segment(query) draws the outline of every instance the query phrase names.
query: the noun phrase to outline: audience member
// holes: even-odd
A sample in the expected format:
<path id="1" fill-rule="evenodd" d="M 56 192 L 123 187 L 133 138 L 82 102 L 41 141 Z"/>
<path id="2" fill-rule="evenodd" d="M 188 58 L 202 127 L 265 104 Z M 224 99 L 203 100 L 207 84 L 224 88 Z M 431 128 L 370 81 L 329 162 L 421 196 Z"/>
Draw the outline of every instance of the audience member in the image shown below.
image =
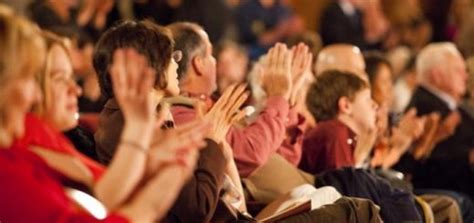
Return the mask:
<path id="1" fill-rule="evenodd" d="M 283 2 L 283 0 L 251 0 L 247 1 L 244 1 L 236 8 L 235 19 L 237 25 L 240 42 L 249 48 L 249 56 L 251 60 L 255 60 L 262 55 L 272 46 L 276 43 L 285 41 L 286 38 L 293 34 L 300 33 L 304 29 L 302 22 L 297 16 L 293 15 L 288 5 Z"/>
<path id="2" fill-rule="evenodd" d="M 285 57 L 281 57 L 272 64 L 271 70 L 267 70 L 268 74 L 265 76 L 263 85 L 268 97 L 265 108 L 260 114 L 255 122 L 243 129 L 232 127 L 227 135 L 226 142 L 228 142 L 232 148 L 234 157 L 241 177 L 249 176 L 253 171 L 265 163 L 270 155 L 275 152 L 280 146 L 285 136 L 286 121 L 289 113 L 289 100 L 291 84 L 290 73 L 290 67 L 279 67 L 290 59 L 290 53 L 284 45 L 279 45 L 273 49 Z M 216 61 L 212 54 L 212 46 L 206 33 L 202 28 L 195 24 L 189 23 L 175 23 L 169 26 L 173 33 L 173 37 L 176 43 L 176 49 L 183 51 L 184 55 L 183 59 L 179 62 L 178 75 L 181 92 L 182 95 L 202 100 L 209 109 L 213 103 L 209 96 L 217 89 L 216 76 Z M 173 116 L 178 125 L 192 120 L 196 115 L 193 109 L 185 106 L 173 106 L 172 110 Z"/>
<path id="3" fill-rule="evenodd" d="M 330 3 L 322 14 L 320 27 L 320 31 L 324 45 L 328 45 L 340 43 L 352 44 L 364 50 L 366 50 L 375 46 L 380 43 L 388 28 L 388 23 L 383 14 L 380 2 L 376 0 L 372 1 L 348 0 L 337 0 Z"/>
<path id="4" fill-rule="evenodd" d="M 300 164 L 300 168 L 311 173 L 321 173 L 322 171 L 355 166 L 356 162 L 355 157 L 356 140 L 357 136 L 371 128 L 375 128 L 375 115 L 377 104 L 372 100 L 369 85 L 357 76 L 350 73 L 339 73 L 335 71 L 322 73 L 311 87 L 308 93 L 307 106 L 309 110 L 318 122 L 317 126 L 308 132 L 303 143 L 303 158 Z"/>
<path id="5" fill-rule="evenodd" d="M 154 106 L 155 109 L 163 96 L 171 96 L 179 94 L 178 82 L 176 72 L 178 68 L 177 63 L 181 58 L 182 54 L 178 51 L 174 51 L 174 44 L 169 29 L 154 24 L 148 21 L 133 22 L 125 21 L 108 30 L 101 38 L 97 44 L 94 56 L 94 66 L 99 76 L 101 89 L 108 99 L 104 109 L 101 113 L 99 129 L 96 133 L 97 151 L 103 163 L 108 164 L 114 156 L 118 155 L 117 144 L 124 126 L 123 117 L 123 112 L 118 105 L 111 88 L 114 83 L 109 78 L 109 65 L 115 61 L 112 56 L 114 51 L 119 48 L 130 47 L 135 49 L 145 55 L 146 61 L 150 62 L 154 72 L 157 77 L 153 90 L 149 92 L 155 102 Z M 212 121 L 220 123 L 204 134 L 209 138 L 206 147 L 200 151 L 198 164 L 189 182 L 185 185 L 172 209 L 165 218 L 165 222 L 187 222 L 199 219 L 205 222 L 210 220 L 214 214 L 224 181 L 224 170 L 227 165 L 223 148 L 217 144 L 219 136 L 226 134 L 225 126 L 219 121 L 230 120 L 236 109 L 234 103 L 239 103 L 240 99 L 230 100 L 229 98 L 235 99 L 238 93 L 233 93 L 223 99 L 217 109 L 219 117 L 210 117 Z M 173 121 L 169 119 L 170 115 L 166 105 L 159 105 L 162 114 L 168 121 L 168 128 L 174 126 Z M 166 159 L 169 155 L 165 154 L 152 155 L 149 159 L 156 160 Z M 160 143 L 160 137 L 155 137 L 154 143 Z M 166 131 L 161 134 L 166 134 Z"/>
<path id="6" fill-rule="evenodd" d="M 359 76 L 360 78 L 365 79 L 367 78 L 365 74 L 365 64 L 363 56 L 359 48 L 353 45 L 345 44 L 335 44 L 323 48 L 318 55 L 316 63 L 316 76 L 318 76 L 322 73 L 328 70 L 335 69 L 339 70 L 353 73 Z"/>
<path id="7" fill-rule="evenodd" d="M 23 137 L 25 128 L 37 128 L 41 131 L 41 125 L 25 125 L 23 121 L 31 120 L 32 116 L 26 115 L 34 102 L 39 100 L 38 88 L 35 82 L 34 74 L 38 72 L 44 58 L 44 45 L 37 29 L 24 19 L 16 17 L 8 10 L 0 7 L 0 22 L 5 29 L 2 35 L 2 62 L 15 58 L 16 63 L 5 63 L 0 77 L 8 87 L 3 87 L 1 92 L 2 102 L 8 102 L 1 106 L 2 116 L 7 118 L 2 123 L 2 137 L 1 144 L 3 148 L 1 152 L 2 166 L 2 197 L 6 199 L 6 203 L 0 209 L 0 215 L 3 220 L 11 221 L 70 222 L 76 221 L 85 222 L 151 222 L 161 218 L 172 203 L 179 191 L 193 162 L 187 162 L 188 167 L 178 167 L 181 171 L 183 178 L 176 178 L 176 171 L 168 172 L 171 168 L 162 169 L 159 174 L 155 172 L 148 180 L 142 182 L 144 186 L 139 190 L 134 190 L 135 194 L 121 204 L 110 210 L 110 214 L 102 216 L 93 216 L 85 210 L 80 210 L 79 204 L 75 203 L 73 197 L 69 197 L 63 186 L 69 184 L 81 184 L 88 186 L 85 180 L 79 176 L 91 177 L 91 173 L 84 175 L 89 169 L 80 169 L 83 164 L 61 153 L 56 154 L 48 149 L 33 147 L 23 141 L 12 144 L 13 140 Z M 146 82 L 151 83 L 151 75 L 142 82 L 126 80 L 119 86 L 131 91 L 147 92 Z M 128 98 L 122 98 L 121 102 L 128 103 L 133 106 L 144 96 L 140 93 Z M 130 145 L 121 145 L 130 152 L 141 149 Z M 36 57 L 26 57 L 33 48 L 37 52 Z M 160 193 L 149 189 L 158 187 L 162 189 Z M 138 127 L 147 132 L 146 125 Z M 163 189 L 164 182 L 171 187 Z M 146 150 L 149 145 L 144 145 Z"/>
<path id="8" fill-rule="evenodd" d="M 414 93 L 408 108 L 416 108 L 419 115 L 424 115 L 433 112 L 438 112 L 441 116 L 441 122 L 435 138 L 436 145 L 430 156 L 424 162 L 418 163 L 419 167 L 413 167 L 413 182 L 416 187 L 444 188 L 466 193 L 473 197 L 473 174 L 474 156 L 472 139 L 473 125 L 473 119 L 466 113 L 464 108 L 460 104 L 462 98 L 466 92 L 466 86 L 467 76 L 465 63 L 459 52 L 453 44 L 449 43 L 435 43 L 429 45 L 422 50 L 417 58 L 417 78 L 420 84 Z"/>
<path id="9" fill-rule="evenodd" d="M 216 64 L 217 92 L 220 96 L 224 90 L 234 84 L 238 84 L 245 83 L 247 79 L 247 70 L 249 61 L 246 50 L 241 46 L 234 42 L 229 40 L 221 43 L 217 48 L 216 57 L 217 59 Z"/>

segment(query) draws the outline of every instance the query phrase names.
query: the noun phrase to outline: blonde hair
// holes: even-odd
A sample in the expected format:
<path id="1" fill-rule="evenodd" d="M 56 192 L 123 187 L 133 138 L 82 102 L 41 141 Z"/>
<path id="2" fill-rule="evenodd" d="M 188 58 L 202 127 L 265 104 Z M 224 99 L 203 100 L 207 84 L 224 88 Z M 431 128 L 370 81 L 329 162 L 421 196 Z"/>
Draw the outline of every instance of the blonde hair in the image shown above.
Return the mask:
<path id="1" fill-rule="evenodd" d="M 52 99 L 51 93 L 50 93 L 49 89 L 51 89 L 51 77 L 53 56 L 52 51 L 53 47 L 58 46 L 64 50 L 68 56 L 69 61 L 72 61 L 69 53 L 70 45 L 70 41 L 66 38 L 61 37 L 53 33 L 47 31 L 43 31 L 42 34 L 46 44 L 46 55 L 43 68 L 40 72 L 37 73 L 36 78 L 40 89 L 43 95 L 43 100 L 33 108 L 34 112 L 40 115 L 40 116 L 44 115 L 45 110 L 50 106 Z"/>
<path id="2" fill-rule="evenodd" d="M 23 17 L 16 16 L 11 9 L 4 5 L 0 4 L 0 89 L 3 89 L 14 80 L 18 78 L 33 78 L 33 75 L 40 69 L 43 64 L 44 56 L 44 42 L 39 33 L 39 29 Z M 8 119 L 5 109 L 10 105 L 6 104 L 5 99 L 0 98 L 0 128 L 5 128 Z M 0 146 L 6 146 L 13 140 L 11 135 L 6 131 L 0 129 Z M 5 92 L 1 92 L 1 96 L 3 97 Z"/>
<path id="3" fill-rule="evenodd" d="M 9 79 L 15 77 L 31 73 L 25 71 L 35 71 L 40 69 L 43 63 L 44 57 L 44 44 L 43 40 L 39 34 L 39 29 L 25 18 L 15 15 L 11 9 L 5 6 L 0 4 L 0 86 L 7 84 Z"/>

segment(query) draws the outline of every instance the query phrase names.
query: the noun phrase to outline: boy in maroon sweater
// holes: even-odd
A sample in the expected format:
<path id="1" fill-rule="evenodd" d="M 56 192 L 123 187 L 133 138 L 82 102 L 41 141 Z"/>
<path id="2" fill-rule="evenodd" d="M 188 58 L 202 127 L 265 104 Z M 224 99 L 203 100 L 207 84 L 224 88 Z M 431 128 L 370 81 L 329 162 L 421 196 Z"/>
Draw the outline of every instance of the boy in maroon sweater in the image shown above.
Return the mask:
<path id="1" fill-rule="evenodd" d="M 342 167 L 353 167 L 358 161 L 355 157 L 357 140 L 357 136 L 369 129 L 375 128 L 376 104 L 372 99 L 369 84 L 352 73 L 333 70 L 329 70 L 318 76 L 316 80 L 309 89 L 306 103 L 309 110 L 318 123 L 316 127 L 308 131 L 303 144 L 303 153 L 300 168 L 311 173 L 319 173 L 326 170 L 336 169 Z"/>

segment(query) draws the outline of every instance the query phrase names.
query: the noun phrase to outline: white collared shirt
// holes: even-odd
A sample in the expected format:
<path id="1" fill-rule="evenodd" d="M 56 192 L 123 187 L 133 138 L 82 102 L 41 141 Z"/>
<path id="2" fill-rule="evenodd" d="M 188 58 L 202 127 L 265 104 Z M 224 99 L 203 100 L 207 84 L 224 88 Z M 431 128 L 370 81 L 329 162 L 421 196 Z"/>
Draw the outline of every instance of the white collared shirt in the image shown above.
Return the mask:
<path id="1" fill-rule="evenodd" d="M 453 111 L 457 109 L 458 105 L 457 101 L 451 96 L 448 94 L 434 87 L 427 84 L 422 84 L 423 87 L 440 99 L 444 102 L 445 102 L 448 107 L 451 111 Z"/>

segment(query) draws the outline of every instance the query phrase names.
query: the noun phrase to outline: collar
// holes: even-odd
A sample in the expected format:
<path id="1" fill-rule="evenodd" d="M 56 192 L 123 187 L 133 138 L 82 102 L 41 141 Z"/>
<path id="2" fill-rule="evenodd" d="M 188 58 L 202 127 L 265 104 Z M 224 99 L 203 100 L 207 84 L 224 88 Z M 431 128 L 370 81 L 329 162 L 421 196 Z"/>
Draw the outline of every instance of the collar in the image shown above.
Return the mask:
<path id="1" fill-rule="evenodd" d="M 351 148 L 355 149 L 357 141 L 357 136 L 355 132 L 348 126 L 341 121 L 337 119 L 334 119 L 326 121 L 327 122 L 335 128 L 333 129 L 337 131 L 335 132 L 339 132 L 337 129 L 347 132 L 347 138 L 346 142 Z"/>
<path id="2" fill-rule="evenodd" d="M 352 16 L 355 15 L 356 11 L 356 9 L 353 4 L 345 0 L 342 0 L 338 1 L 338 4 L 344 13 L 344 14 L 348 16 Z"/>
<path id="3" fill-rule="evenodd" d="M 211 108 L 214 103 L 213 99 L 208 95 L 204 94 L 196 94 L 188 92 L 181 92 L 181 96 L 189 97 L 190 98 L 197 99 L 204 102 L 206 104 L 206 108 L 208 109 Z"/>
<path id="4" fill-rule="evenodd" d="M 448 94 L 428 84 L 422 84 L 422 88 L 423 87 L 428 91 L 433 94 L 444 102 L 445 102 L 449 109 L 452 111 L 456 110 L 458 106 L 458 104 L 454 98 Z"/>

